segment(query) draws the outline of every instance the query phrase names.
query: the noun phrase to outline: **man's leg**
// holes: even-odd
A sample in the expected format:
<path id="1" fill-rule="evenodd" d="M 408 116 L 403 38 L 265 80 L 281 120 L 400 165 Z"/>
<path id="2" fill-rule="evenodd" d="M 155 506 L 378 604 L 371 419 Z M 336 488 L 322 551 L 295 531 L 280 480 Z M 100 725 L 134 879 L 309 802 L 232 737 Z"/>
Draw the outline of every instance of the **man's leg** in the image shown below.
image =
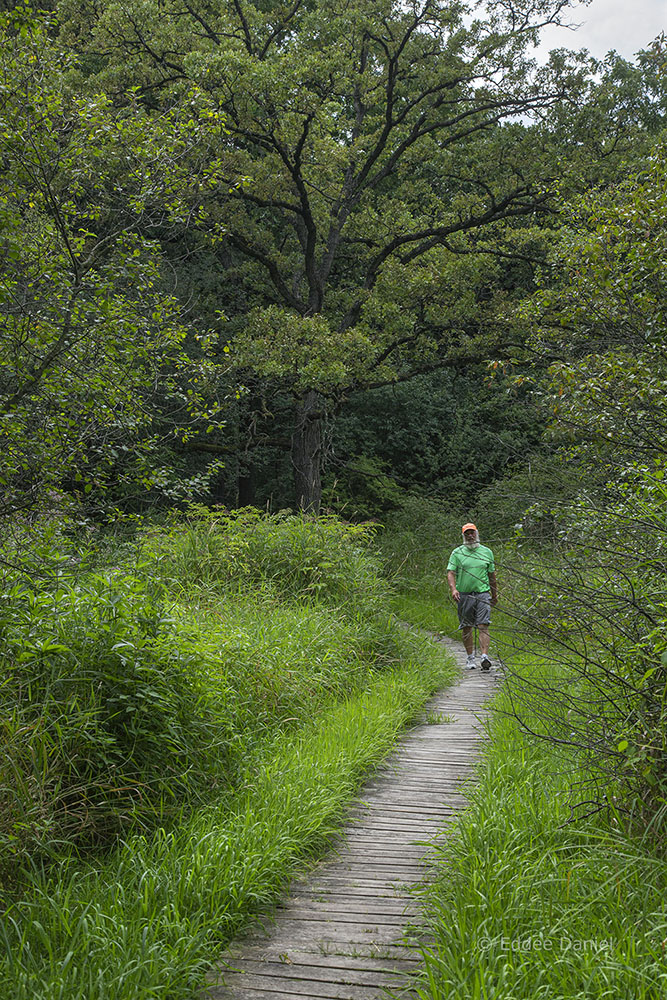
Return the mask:
<path id="1" fill-rule="evenodd" d="M 492 666 L 492 662 L 488 654 L 490 641 L 489 628 L 489 624 L 483 624 L 478 626 L 479 632 L 479 637 L 481 653 L 481 665 L 482 671 L 486 672 L 490 670 Z"/>
<path id="2" fill-rule="evenodd" d="M 474 626 L 470 624 L 471 618 L 471 595 L 465 594 L 461 594 L 457 605 L 457 609 L 462 639 L 467 655 L 466 667 L 469 669 L 476 669 L 476 660 L 473 651 L 473 632 Z"/>

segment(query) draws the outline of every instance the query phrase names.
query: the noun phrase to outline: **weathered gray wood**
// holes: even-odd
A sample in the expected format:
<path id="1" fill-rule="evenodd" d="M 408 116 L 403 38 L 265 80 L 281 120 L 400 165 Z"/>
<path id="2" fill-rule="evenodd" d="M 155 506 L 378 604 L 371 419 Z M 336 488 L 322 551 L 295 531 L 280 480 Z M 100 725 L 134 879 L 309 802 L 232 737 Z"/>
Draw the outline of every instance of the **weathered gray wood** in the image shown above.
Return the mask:
<path id="1" fill-rule="evenodd" d="M 283 956 L 278 963 L 281 969 L 286 965 L 297 970 L 307 969 L 320 970 L 318 977 L 329 976 L 335 980 L 343 969 L 346 975 L 349 970 L 392 975 L 412 972 L 419 963 L 419 959 L 415 957 L 407 958 L 392 957 L 389 964 L 377 958 L 344 956 L 340 954 L 332 956 L 317 955 L 307 952 L 290 951 L 289 955 Z M 237 971 L 241 968 L 248 968 L 252 970 L 271 967 L 277 964 L 269 951 L 247 948 L 237 960 L 231 960 L 230 967 Z"/>
<path id="2" fill-rule="evenodd" d="M 402 931 L 406 922 L 395 924 L 384 924 L 375 919 L 348 923 L 311 919 L 304 920 L 285 918 L 271 939 L 277 948 L 276 955 L 289 954 L 290 948 L 294 947 L 299 950 L 311 950 L 317 954 L 351 953 L 362 954 L 367 948 L 382 949 L 404 944 L 404 935 Z M 220 997 L 227 996 L 221 992 Z"/>
<path id="3" fill-rule="evenodd" d="M 414 950 L 404 945 L 374 945 L 367 942 L 362 948 L 358 944 L 350 945 L 347 949 L 340 943 L 335 949 L 303 950 L 296 943 L 282 951 L 276 950 L 274 940 L 260 941 L 243 939 L 232 944 L 225 954 L 227 965 L 214 967 L 208 976 L 209 982 L 218 981 L 222 984 L 222 977 L 228 974 L 229 969 L 239 967 L 244 959 L 254 960 L 262 962 L 275 961 L 277 956 L 282 965 L 297 962 L 320 965 L 327 962 L 347 968 L 372 968 L 382 971 L 405 969 L 409 966 L 419 965 L 419 960 Z"/>
<path id="4" fill-rule="evenodd" d="M 256 982 L 265 985 L 267 978 L 271 980 L 281 980 L 298 984 L 314 982 L 321 984 L 353 984 L 359 986 L 377 986 L 400 988 L 405 986 L 407 971 L 382 971 L 373 967 L 364 969 L 357 966 L 345 966 L 338 962 L 328 967 L 310 964 L 251 961 L 244 960 L 241 967 L 235 974 L 256 977 Z"/>
<path id="5" fill-rule="evenodd" d="M 297 909 L 301 912 L 320 912 L 325 911 L 329 914 L 341 911 L 350 914 L 382 913 L 402 916 L 407 912 L 416 910 L 417 905 L 414 899 L 407 897 L 353 894 L 348 892 L 343 893 L 329 892 L 321 894 L 316 894 L 314 898 L 306 894 L 290 898 L 287 902 L 285 909 L 292 913 Z M 278 915 L 283 911 L 279 910 Z"/>
<path id="6" fill-rule="evenodd" d="M 295 887 L 272 918 L 258 920 L 248 936 L 233 943 L 210 974 L 207 1000 L 379 1000 L 387 987 L 400 991 L 405 1000 L 413 997 L 406 974 L 418 966 L 418 954 L 411 945 L 421 918 L 410 887 L 428 877 L 434 854 L 431 843 L 453 821 L 465 803 L 465 782 L 469 780 L 484 732 L 481 720 L 483 703 L 493 688 L 494 675 L 463 671 L 461 682 L 434 698 L 423 718 L 433 720 L 439 714 L 453 721 L 421 723 L 407 734 L 383 766 L 368 782 L 351 808 L 345 834 L 335 843 L 332 856 Z M 439 639 L 462 667 L 466 659 L 461 645 L 447 639 Z"/>
<path id="7" fill-rule="evenodd" d="M 257 977 L 243 976 L 243 985 L 231 986 L 229 995 L 239 1000 L 289 1000 L 298 997 L 310 998 L 310 1000 L 376 1000 L 379 994 L 377 987 L 338 984 L 298 983 L 292 980 L 284 983 L 275 979 L 272 986 L 264 985 L 263 981 L 257 982 Z M 405 1000 L 412 996 L 406 993 Z"/>
<path id="8" fill-rule="evenodd" d="M 360 932 L 374 931 L 379 928 L 394 927 L 402 928 L 409 920 L 411 916 L 401 913 L 389 913 L 355 908 L 353 911 L 347 911 L 343 908 L 332 908 L 325 911 L 311 908 L 297 907 L 289 909 L 289 920 L 312 925 L 316 924 L 339 930 L 345 923 L 362 930 Z"/>

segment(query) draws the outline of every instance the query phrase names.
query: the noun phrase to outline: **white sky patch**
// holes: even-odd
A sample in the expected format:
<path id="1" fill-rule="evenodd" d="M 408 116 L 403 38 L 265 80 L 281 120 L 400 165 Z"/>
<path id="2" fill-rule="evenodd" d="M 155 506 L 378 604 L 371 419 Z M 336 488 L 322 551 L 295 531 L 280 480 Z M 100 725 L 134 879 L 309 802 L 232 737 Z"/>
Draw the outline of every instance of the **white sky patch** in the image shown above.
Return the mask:
<path id="1" fill-rule="evenodd" d="M 549 50 L 561 47 L 576 50 L 586 48 L 596 58 L 603 58 L 610 50 L 614 50 L 627 59 L 632 59 L 638 50 L 645 48 L 663 31 L 667 31 L 667 0 L 595 0 L 588 6 L 575 7 L 567 12 L 566 20 L 570 23 L 581 25 L 575 31 L 552 27 L 543 30 L 541 44 L 537 52 L 538 59 L 545 58 Z"/>

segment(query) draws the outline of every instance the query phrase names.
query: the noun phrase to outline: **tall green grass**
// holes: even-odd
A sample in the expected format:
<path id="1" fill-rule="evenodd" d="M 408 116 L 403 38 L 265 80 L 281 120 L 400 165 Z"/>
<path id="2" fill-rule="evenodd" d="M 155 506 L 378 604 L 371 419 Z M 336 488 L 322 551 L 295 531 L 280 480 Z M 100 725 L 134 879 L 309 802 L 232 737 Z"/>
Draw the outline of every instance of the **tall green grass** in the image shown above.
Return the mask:
<path id="1" fill-rule="evenodd" d="M 625 831 L 618 817 L 610 821 L 599 814 L 585 818 L 572 818 L 571 773 L 551 747 L 520 732 L 515 721 L 503 713 L 510 711 L 508 691 L 502 690 L 497 696 L 488 749 L 467 794 L 470 804 L 453 834 L 439 845 L 439 877 L 426 892 L 431 944 L 424 952 L 424 966 L 417 993 L 424 1000 L 518 1000 L 529 997 L 544 1000 L 573 1000 L 585 997 L 613 1000 L 657 1000 L 667 994 L 667 862 L 649 833 L 643 837 Z"/>
<path id="2" fill-rule="evenodd" d="M 664 576 L 652 561 L 637 562 L 632 526 L 618 519 L 613 536 L 606 536 L 591 519 L 591 510 L 586 505 L 569 514 L 569 528 L 542 538 L 530 530 L 508 539 L 483 539 L 494 547 L 498 572 L 500 603 L 493 616 L 492 640 L 516 638 L 506 662 L 521 666 L 516 652 L 544 645 L 565 675 L 555 684 L 547 677 L 538 684 L 525 671 L 521 687 L 513 685 L 523 712 L 531 713 L 532 727 L 559 744 L 585 769 L 590 797 L 604 804 L 606 787 L 611 784 L 634 814 L 644 813 L 644 822 L 664 822 L 667 817 L 667 643 L 665 623 Z M 423 531 L 420 521 L 406 509 L 396 518 L 396 527 L 381 540 L 386 563 L 393 574 L 399 593 L 398 612 L 433 624 L 451 616 L 452 605 L 446 588 L 446 557 L 459 536 L 449 518 L 430 505 Z M 493 516 L 480 509 L 480 524 L 493 523 Z"/>
<path id="3" fill-rule="evenodd" d="M 453 669 L 432 644 L 399 627 L 389 608 L 390 589 L 369 546 L 369 529 L 287 515 L 265 518 L 254 512 L 220 515 L 197 511 L 180 523 L 147 531 L 135 549 L 106 550 L 114 565 L 45 577 L 31 586 L 20 573 L 0 607 L 0 655 L 7 670 L 0 694 L 5 715 L 6 757 L 0 764 L 0 864 L 4 865 L 0 1000 L 190 1000 L 202 984 L 206 968 L 252 913 L 267 911 L 287 885 L 332 839 L 343 809 L 367 771 L 379 761 L 430 693 L 453 677 Z"/>
<path id="4" fill-rule="evenodd" d="M 187 809 L 208 800 L 238 781 L 239 762 L 262 741 L 322 710 L 328 702 L 354 692 L 401 656 L 386 604 L 388 589 L 369 546 L 369 530 L 330 519 L 319 521 L 291 515 L 264 517 L 255 510 L 232 515 L 197 512 L 169 528 L 148 529 L 133 550 L 106 551 L 116 564 L 93 573 L 48 574 L 30 585 L 22 572 L 6 582 L 0 606 L 0 715 L 5 751 L 0 766 L 0 882 L 20 882 L 22 865 L 54 860 L 65 852 L 104 848 L 135 829 L 151 830 L 174 821 Z M 59 562 L 49 546 L 48 566 Z M 72 548 L 63 549 L 68 566 Z"/>
<path id="5" fill-rule="evenodd" d="M 379 674 L 366 690 L 329 708 L 298 731 L 284 736 L 264 754 L 257 754 L 249 761 L 239 788 L 198 813 L 187 824 L 152 837 L 133 836 L 103 863 L 80 865 L 71 859 L 50 874 L 35 872 L 28 896 L 8 910 L 2 921 L 5 951 L 0 971 L 0 996 L 5 1000 L 191 1000 L 216 954 L 253 912 L 266 910 L 279 896 L 289 881 L 329 844 L 339 825 L 341 813 L 365 774 L 391 749 L 398 735 L 432 691 L 453 677 L 453 669 L 431 645 L 404 633 L 404 665 Z"/>
<path id="6" fill-rule="evenodd" d="M 230 512 L 209 511 L 194 507 L 184 521 L 178 521 L 173 531 L 160 527 L 146 533 L 143 539 L 142 554 L 150 573 L 168 582 L 173 591 L 192 586 L 227 590 L 255 584 L 269 587 L 282 598 L 309 598 L 341 607 L 363 605 L 366 610 L 382 608 L 389 590 L 371 546 L 375 528 L 369 524 L 349 524 L 331 515 L 315 519 L 286 512 L 268 516 L 252 507 Z"/>
<path id="7" fill-rule="evenodd" d="M 210 684 L 205 663 L 192 643 L 178 641 L 180 625 L 137 577 L 120 573 L 90 576 L 79 584 L 41 590 L 17 586 L 4 593 L 0 611 L 0 652 L 3 668 L 0 696 L 4 752 L 0 765 L 0 795 L 4 804 L 0 821 L 0 869 L 6 876 L 27 859 L 58 854 L 70 844 L 80 847 L 102 844 L 135 824 L 142 826 L 163 818 L 175 801 L 205 790 L 226 769 L 228 752 L 220 722 L 221 690 Z"/>

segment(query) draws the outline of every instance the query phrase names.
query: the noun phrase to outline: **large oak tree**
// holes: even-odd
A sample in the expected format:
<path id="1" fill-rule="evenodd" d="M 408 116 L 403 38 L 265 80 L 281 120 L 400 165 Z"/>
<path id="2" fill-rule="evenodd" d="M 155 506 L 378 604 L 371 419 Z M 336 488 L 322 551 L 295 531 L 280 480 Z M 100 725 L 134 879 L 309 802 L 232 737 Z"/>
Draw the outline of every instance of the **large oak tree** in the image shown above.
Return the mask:
<path id="1" fill-rule="evenodd" d="M 541 26 L 558 19 L 569 0 L 492 0 L 477 12 L 455 2 L 355 0 L 340 4 L 301 0 L 288 3 L 240 0 L 147 0 L 141 4 L 101 2 L 71 6 L 62 6 L 70 40 L 79 39 L 90 77 L 121 94 L 132 84 L 149 108 L 160 109 L 193 82 L 207 93 L 224 116 L 216 163 L 217 186 L 209 185 L 207 210 L 222 275 L 245 289 L 242 322 L 231 323 L 237 363 L 278 381 L 294 398 L 291 450 L 298 505 L 317 510 L 320 498 L 321 424 L 327 401 L 359 386 L 381 384 L 438 365 L 475 339 L 489 295 L 485 293 L 502 262 L 521 252 L 505 236 L 511 220 L 529 219 L 548 199 L 538 133 L 526 127 L 529 118 L 562 99 L 567 87 L 565 66 L 537 71 L 526 55 Z"/>

